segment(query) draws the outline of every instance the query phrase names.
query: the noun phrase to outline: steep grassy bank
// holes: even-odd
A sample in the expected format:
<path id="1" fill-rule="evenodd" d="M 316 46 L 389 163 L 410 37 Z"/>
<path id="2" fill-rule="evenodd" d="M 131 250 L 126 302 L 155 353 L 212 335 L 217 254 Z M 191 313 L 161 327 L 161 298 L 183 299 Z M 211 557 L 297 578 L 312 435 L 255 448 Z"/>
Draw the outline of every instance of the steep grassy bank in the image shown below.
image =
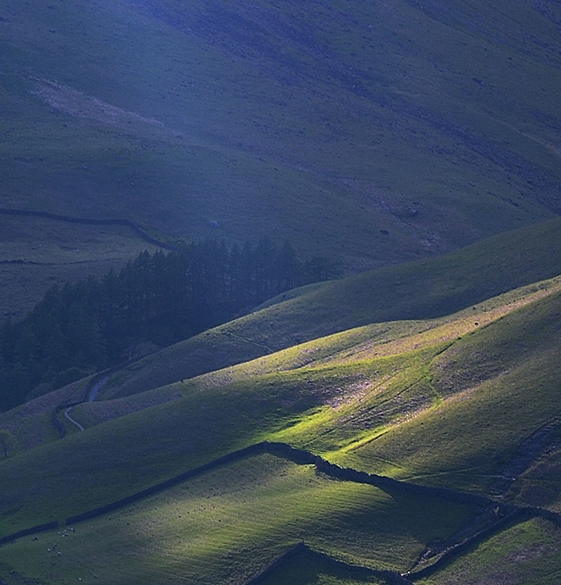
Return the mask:
<path id="1" fill-rule="evenodd" d="M 463 582 L 468 579 L 478 582 L 508 582 L 523 585 L 556 585 L 561 575 L 561 565 L 558 552 L 561 544 L 559 531 L 544 521 L 533 520 L 514 527 L 488 540 L 461 557 L 430 578 L 417 581 L 421 585 L 442 585 Z"/>
<path id="2" fill-rule="evenodd" d="M 37 524 L 66 518 L 114 502 L 241 448 L 266 440 L 281 441 L 305 448 L 343 466 L 366 470 L 423 484 L 470 490 L 517 503 L 531 502 L 557 511 L 559 494 L 555 446 L 559 436 L 558 388 L 561 377 L 557 356 L 561 302 L 558 278 L 521 288 L 436 319 L 373 324 L 345 331 L 223 370 L 152 390 L 74 407 L 72 416 L 89 428 L 54 441 L 45 433 L 42 445 L 30 445 L 0 462 L 2 497 L 1 531 L 4 535 Z M 47 533 L 25 537 L 0 549 L 1 577 L 12 585 L 11 570 L 27 579 L 57 583 L 97 575 L 102 557 L 113 582 L 126 583 L 153 579 L 225 582 L 245 583 L 303 538 L 311 547 L 356 566 L 405 571 L 415 567 L 419 559 L 449 540 L 460 543 L 474 513 L 438 498 L 387 491 L 382 495 L 374 487 L 328 479 L 303 467 L 262 455 L 213 469 L 150 498 L 66 530 L 66 536 Z M 538 543 L 541 534 L 550 533 L 550 548 L 542 550 L 533 563 L 516 562 L 517 582 L 531 569 L 543 578 L 556 569 L 557 531 L 539 520 L 503 528 L 504 544 L 486 566 L 520 548 L 518 537 L 507 547 L 511 534 L 524 534 L 525 542 Z M 4 422 L 28 437 L 41 424 L 39 402 L 2 415 Z M 430 578 L 436 580 L 470 570 L 471 548 Z M 353 578 L 316 570 L 327 582 Z M 58 393 L 80 392 L 78 386 Z M 26 407 L 28 420 L 20 423 Z M 128 557 L 137 559 L 132 569 Z M 487 540 L 476 551 L 485 550 Z"/>

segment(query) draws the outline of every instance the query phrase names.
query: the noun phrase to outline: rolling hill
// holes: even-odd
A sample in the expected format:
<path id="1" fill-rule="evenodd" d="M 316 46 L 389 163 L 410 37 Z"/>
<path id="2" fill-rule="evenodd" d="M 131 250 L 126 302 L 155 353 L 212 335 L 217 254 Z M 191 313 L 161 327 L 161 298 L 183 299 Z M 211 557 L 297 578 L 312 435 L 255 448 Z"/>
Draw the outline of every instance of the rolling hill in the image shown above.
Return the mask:
<path id="1" fill-rule="evenodd" d="M 561 237 L 561 221 L 554 220 L 503 234 L 452 253 L 429 259 L 366 272 L 340 280 L 298 289 L 271 301 L 261 310 L 180 343 L 123 370 L 114 384 L 119 386 L 118 393 L 125 394 L 190 377 L 254 358 L 317 338 L 376 322 L 439 317 L 471 306 L 510 290 L 558 275 L 561 271 L 561 253 L 558 243 Z M 383 336 L 386 328 L 382 326 L 377 334 Z"/>
<path id="2" fill-rule="evenodd" d="M 267 234 L 276 244 L 288 239 L 304 260 L 319 254 L 341 263 L 346 277 L 288 291 L 239 318 L 168 347 L 44 394 L 0 415 L 0 561 L 0 585 L 69 585 L 74 583 L 260 585 L 436 585 L 502 583 L 513 585 L 558 585 L 561 580 L 561 218 L 561 9 L 555 0 L 380 1 L 342 0 L 227 2 L 220 0 L 3 0 L 0 9 L 0 316 L 20 318 L 52 284 L 105 273 L 145 250 L 164 250 L 180 241 L 214 238 L 239 245 Z"/>
<path id="3" fill-rule="evenodd" d="M 559 576 L 560 509 L 559 492 L 559 316 L 561 312 L 561 286 L 552 253 L 550 267 L 541 256 L 558 228 L 557 221 L 500 236 L 448 255 L 407 265 L 407 287 L 417 283 L 417 294 L 404 305 L 405 320 L 383 321 L 384 296 L 371 298 L 368 318 L 361 297 L 346 296 L 361 320 L 316 331 L 312 340 L 255 357 L 238 350 L 238 364 L 189 378 L 183 370 L 170 385 L 154 364 L 159 359 L 169 373 L 182 362 L 207 337 L 235 346 L 226 329 L 270 321 L 270 310 L 285 311 L 285 324 L 292 322 L 294 301 L 320 303 L 317 295 L 334 285 L 356 291 L 358 279 L 383 279 L 399 291 L 403 265 L 315 287 L 197 338 L 171 347 L 105 377 L 98 399 L 73 406 L 69 415 L 86 430 L 82 431 L 59 411 L 68 433 L 60 440 L 51 419 L 54 406 L 84 394 L 86 380 L 1 415 L 0 425 L 18 436 L 18 448 L 0 463 L 2 494 L 0 577 L 8 583 L 71 583 L 77 580 L 119 583 L 289 583 L 296 572 L 303 583 L 447 583 L 474 575 L 483 580 L 509 578 L 514 583 L 556 583 Z M 469 259 L 475 273 L 484 246 L 489 272 L 496 275 L 488 290 L 503 289 L 498 297 L 474 287 L 476 297 L 460 299 L 456 287 L 440 299 L 441 315 L 414 275 L 429 273 L 432 290 L 458 281 L 458 259 Z M 161 374 L 164 385 L 142 386 L 148 359 L 153 377 Z M 516 269 L 507 258 L 526 258 Z M 135 393 L 132 373 L 140 374 Z M 532 280 L 540 272 L 547 280 Z"/>

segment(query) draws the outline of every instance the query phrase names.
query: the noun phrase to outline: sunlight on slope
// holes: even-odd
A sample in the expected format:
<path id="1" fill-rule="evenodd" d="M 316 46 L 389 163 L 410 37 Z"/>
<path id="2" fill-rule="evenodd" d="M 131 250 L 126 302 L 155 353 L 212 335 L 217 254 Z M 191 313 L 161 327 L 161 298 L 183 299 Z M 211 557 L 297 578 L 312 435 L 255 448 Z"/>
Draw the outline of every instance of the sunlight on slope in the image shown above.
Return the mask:
<path id="1" fill-rule="evenodd" d="M 497 324 L 468 336 L 440 355 L 431 368 L 433 383 L 445 398 L 440 406 L 400 425 L 387 434 L 357 450 L 354 454 L 354 464 L 361 460 L 368 468 L 370 456 L 399 462 L 405 469 L 398 475 L 414 477 L 425 483 L 447 483 L 466 488 L 492 491 L 502 472 L 508 474 L 509 462 L 517 459 L 517 446 L 538 429 L 556 420 L 561 414 L 559 403 L 559 384 L 561 369 L 558 358 L 559 321 L 551 316 L 559 314 L 561 297 L 557 294 L 500 320 Z"/>
<path id="2" fill-rule="evenodd" d="M 31 577 L 47 578 L 46 583 L 65 585 L 76 582 L 78 578 L 90 583 L 94 574 L 104 582 L 119 584 L 180 583 L 243 583 L 296 543 L 304 539 L 313 549 L 326 552 L 346 561 L 367 566 L 404 570 L 415 561 L 428 542 L 451 534 L 474 513 L 468 507 L 432 499 L 383 492 L 370 486 L 333 481 L 318 475 L 307 466 L 297 466 L 267 455 L 251 458 L 200 476 L 162 494 L 101 518 L 78 524 L 63 537 L 55 531 L 40 535 L 36 541 L 26 538 L 0 550 L 0 561 Z"/>
<path id="3" fill-rule="evenodd" d="M 451 585 L 459 583 L 506 583 L 520 585 L 558 585 L 561 577 L 561 558 L 558 553 L 561 546 L 561 533 L 550 524 L 542 520 L 532 520 L 510 528 L 487 540 L 464 554 L 429 579 L 418 581 L 419 585 Z"/>

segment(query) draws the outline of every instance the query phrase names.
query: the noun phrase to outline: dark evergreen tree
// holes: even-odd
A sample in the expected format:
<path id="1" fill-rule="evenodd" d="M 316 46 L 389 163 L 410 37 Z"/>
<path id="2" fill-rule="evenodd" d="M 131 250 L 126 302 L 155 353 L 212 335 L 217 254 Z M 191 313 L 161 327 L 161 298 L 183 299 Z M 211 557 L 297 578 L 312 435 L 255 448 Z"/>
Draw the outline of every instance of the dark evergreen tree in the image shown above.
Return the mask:
<path id="1" fill-rule="evenodd" d="M 235 244 L 229 248 L 224 242 L 209 240 L 187 244 L 170 254 L 144 252 L 128 263 L 117 273 L 111 269 L 99 282 L 92 278 L 62 287 L 52 287 L 25 319 L 17 323 L 5 321 L 0 328 L 0 411 L 21 403 L 32 389 L 39 386 L 46 391 L 124 360 L 130 347 L 139 340 L 147 340 L 160 345 L 170 344 L 222 323 L 287 290 L 305 283 L 337 277 L 336 265 L 324 258 L 314 258 L 303 265 L 287 240 L 279 250 L 269 238 L 264 237 L 254 246 L 248 242 L 241 248 Z"/>

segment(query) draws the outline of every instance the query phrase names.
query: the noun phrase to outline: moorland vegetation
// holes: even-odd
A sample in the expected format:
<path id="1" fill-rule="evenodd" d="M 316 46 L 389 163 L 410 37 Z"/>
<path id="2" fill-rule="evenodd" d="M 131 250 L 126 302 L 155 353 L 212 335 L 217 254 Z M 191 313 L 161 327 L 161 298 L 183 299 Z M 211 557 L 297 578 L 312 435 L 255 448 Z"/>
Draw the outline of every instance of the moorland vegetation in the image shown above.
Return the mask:
<path id="1" fill-rule="evenodd" d="M 561 580 L 561 410 L 560 405 L 561 213 L 561 10 L 556 0 L 391 0 L 236 1 L 178 0 L 4 0 L 0 6 L 0 315 L 13 318 L 2 335 L 6 358 L 3 371 L 27 375 L 28 400 L 0 413 L 0 582 L 10 585 L 72 585 L 79 583 L 122 585 L 354 585 L 559 584 Z M 315 279 L 294 276 L 294 256 L 289 248 L 276 248 L 286 270 L 273 273 L 258 258 L 232 272 L 248 238 L 257 243 L 263 234 L 278 243 L 288 238 L 301 258 L 327 257 L 339 263 L 345 278 L 275 292 Z M 161 253 L 181 241 L 201 242 L 183 252 Z M 122 354 L 136 357 L 101 371 Z"/>

